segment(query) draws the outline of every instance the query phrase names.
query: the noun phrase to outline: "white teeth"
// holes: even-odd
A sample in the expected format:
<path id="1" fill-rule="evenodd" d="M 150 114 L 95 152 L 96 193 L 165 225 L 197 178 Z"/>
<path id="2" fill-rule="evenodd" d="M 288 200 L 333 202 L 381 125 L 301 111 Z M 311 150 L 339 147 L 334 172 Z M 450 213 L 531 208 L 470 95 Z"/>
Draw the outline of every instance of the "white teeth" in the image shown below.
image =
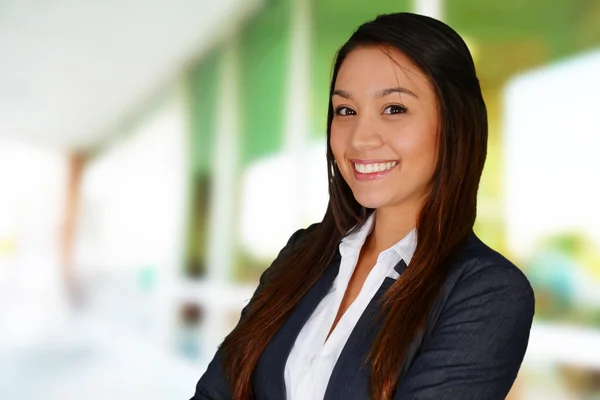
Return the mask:
<path id="1" fill-rule="evenodd" d="M 355 170 L 361 173 L 367 173 L 378 172 L 388 170 L 396 166 L 397 162 L 393 160 L 392 162 L 382 163 L 368 164 L 364 164 L 354 163 Z"/>

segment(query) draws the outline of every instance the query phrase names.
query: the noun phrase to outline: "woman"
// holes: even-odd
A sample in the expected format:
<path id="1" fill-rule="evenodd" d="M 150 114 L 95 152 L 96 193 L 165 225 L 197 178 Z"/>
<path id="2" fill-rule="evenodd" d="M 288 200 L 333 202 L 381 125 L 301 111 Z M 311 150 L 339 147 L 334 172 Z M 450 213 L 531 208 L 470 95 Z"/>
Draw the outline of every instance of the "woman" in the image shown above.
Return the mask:
<path id="1" fill-rule="evenodd" d="M 337 55 L 331 83 L 327 136 L 327 152 L 330 200 L 323 221 L 295 232 L 270 267 L 264 272 L 254 296 L 242 312 L 239 323 L 222 344 L 196 388 L 195 400 L 314 400 L 413 399 L 504 400 L 513 383 L 525 353 L 534 311 L 534 296 L 527 278 L 511 262 L 481 242 L 472 230 L 475 221 L 477 191 L 486 155 L 487 139 L 487 115 L 471 55 L 459 35 L 440 21 L 412 13 L 385 14 L 359 27 Z"/>

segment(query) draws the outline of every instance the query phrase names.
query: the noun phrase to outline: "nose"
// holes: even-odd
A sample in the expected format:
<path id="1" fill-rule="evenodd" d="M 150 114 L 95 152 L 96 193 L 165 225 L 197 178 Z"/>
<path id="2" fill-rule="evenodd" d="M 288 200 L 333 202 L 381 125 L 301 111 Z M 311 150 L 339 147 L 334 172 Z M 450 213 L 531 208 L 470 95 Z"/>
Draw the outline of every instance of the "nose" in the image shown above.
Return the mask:
<path id="1" fill-rule="evenodd" d="M 375 149 L 383 145 L 383 139 L 378 128 L 377 123 L 365 115 L 358 117 L 351 136 L 351 145 L 357 150 L 366 150 Z"/>

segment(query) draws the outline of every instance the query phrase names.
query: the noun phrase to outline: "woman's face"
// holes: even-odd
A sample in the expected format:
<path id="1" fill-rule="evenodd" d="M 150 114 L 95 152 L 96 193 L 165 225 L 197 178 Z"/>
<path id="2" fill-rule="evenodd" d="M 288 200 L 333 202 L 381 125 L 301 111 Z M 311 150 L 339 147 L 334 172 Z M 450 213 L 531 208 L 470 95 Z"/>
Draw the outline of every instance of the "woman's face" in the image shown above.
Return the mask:
<path id="1" fill-rule="evenodd" d="M 408 57 L 396 50 L 372 46 L 356 48 L 347 55 L 339 70 L 332 98 L 334 116 L 331 127 L 330 145 L 340 172 L 352 191 L 357 201 L 364 207 L 378 209 L 389 207 L 418 210 L 427 192 L 437 163 L 438 109 L 436 96 L 427 78 Z"/>

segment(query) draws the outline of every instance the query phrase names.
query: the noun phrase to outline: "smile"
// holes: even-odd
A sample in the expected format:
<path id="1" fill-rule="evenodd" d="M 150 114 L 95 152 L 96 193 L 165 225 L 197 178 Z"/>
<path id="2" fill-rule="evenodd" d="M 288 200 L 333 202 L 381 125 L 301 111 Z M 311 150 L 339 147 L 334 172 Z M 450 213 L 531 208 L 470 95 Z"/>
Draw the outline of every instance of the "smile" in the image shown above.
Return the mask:
<path id="1" fill-rule="evenodd" d="M 379 179 L 387 175 L 391 170 L 397 166 L 398 162 L 394 160 L 395 161 L 368 162 L 368 163 L 355 161 L 351 161 L 355 178 L 362 181 L 366 180 L 370 180 Z"/>

